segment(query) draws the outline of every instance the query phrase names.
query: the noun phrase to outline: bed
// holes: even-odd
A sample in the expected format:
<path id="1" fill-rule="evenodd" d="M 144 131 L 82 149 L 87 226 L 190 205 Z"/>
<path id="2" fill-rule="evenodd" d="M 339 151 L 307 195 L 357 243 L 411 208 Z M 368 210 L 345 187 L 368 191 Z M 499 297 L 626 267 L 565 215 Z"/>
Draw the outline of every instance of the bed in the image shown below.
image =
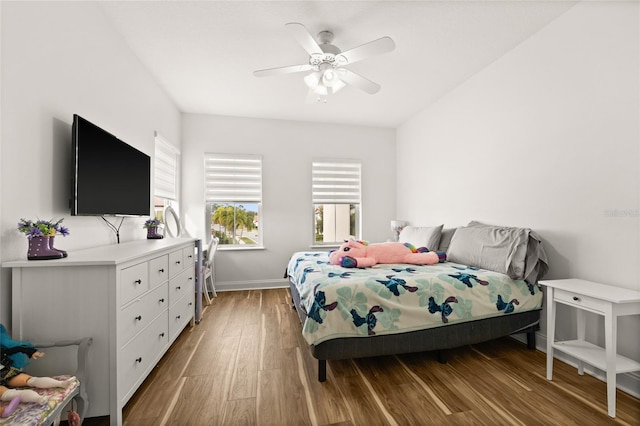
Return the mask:
<path id="1" fill-rule="evenodd" d="M 517 333 L 526 333 L 528 347 L 535 350 L 535 332 L 538 326 L 542 301 L 542 293 L 536 282 L 549 270 L 540 237 L 529 229 L 494 226 L 471 221 L 467 226 L 443 231 L 442 227 L 404 228 L 399 238 L 417 246 L 424 244 L 447 252 L 447 261 L 436 265 L 380 264 L 370 268 L 346 268 L 329 264 L 329 251 L 294 252 L 288 263 L 286 275 L 289 279 L 293 304 L 301 321 L 303 337 L 309 345 L 312 356 L 318 360 L 318 381 L 326 381 L 326 361 L 438 350 L 440 362 L 445 362 L 444 351 Z"/>

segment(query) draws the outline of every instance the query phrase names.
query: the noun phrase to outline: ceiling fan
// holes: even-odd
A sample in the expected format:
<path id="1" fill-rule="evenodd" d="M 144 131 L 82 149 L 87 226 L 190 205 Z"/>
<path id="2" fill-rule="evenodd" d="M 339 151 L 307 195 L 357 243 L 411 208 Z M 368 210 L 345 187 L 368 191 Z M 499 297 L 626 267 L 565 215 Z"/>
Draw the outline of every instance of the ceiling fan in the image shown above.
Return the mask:
<path id="1" fill-rule="evenodd" d="M 389 37 L 383 37 L 343 52 L 337 47 L 331 44 L 335 35 L 329 31 L 321 31 L 317 37 L 317 41 L 313 38 L 304 25 L 297 23 L 287 23 L 285 26 L 296 40 L 309 55 L 308 64 L 295 65 L 254 71 L 255 77 L 261 77 L 303 72 L 309 72 L 304 78 L 304 82 L 309 88 L 309 97 L 330 95 L 337 92 L 348 84 L 358 88 L 370 94 L 376 94 L 380 89 L 380 85 L 350 70 L 346 66 L 362 60 L 372 56 L 395 50 L 395 42 Z"/>

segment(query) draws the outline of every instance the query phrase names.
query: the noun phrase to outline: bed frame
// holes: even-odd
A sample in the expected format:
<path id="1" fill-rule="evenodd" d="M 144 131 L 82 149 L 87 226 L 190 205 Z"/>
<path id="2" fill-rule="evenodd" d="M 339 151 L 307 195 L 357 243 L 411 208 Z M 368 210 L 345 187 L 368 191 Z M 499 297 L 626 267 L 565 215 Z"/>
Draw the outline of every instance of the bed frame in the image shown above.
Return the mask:
<path id="1" fill-rule="evenodd" d="M 322 382 L 326 381 L 326 361 L 389 355 L 395 355 L 415 352 L 438 351 L 438 360 L 442 363 L 446 362 L 445 350 L 488 341 L 512 334 L 527 333 L 527 345 L 529 349 L 535 350 L 535 331 L 539 329 L 540 309 L 536 310 L 473 321 L 451 324 L 428 329 L 397 334 L 369 336 L 365 337 L 339 338 L 322 342 L 317 345 L 309 345 L 312 356 L 318 360 L 318 381 Z M 300 320 L 303 324 L 307 315 L 300 303 L 300 296 L 294 283 L 289 276 L 293 307 L 297 312 Z"/>

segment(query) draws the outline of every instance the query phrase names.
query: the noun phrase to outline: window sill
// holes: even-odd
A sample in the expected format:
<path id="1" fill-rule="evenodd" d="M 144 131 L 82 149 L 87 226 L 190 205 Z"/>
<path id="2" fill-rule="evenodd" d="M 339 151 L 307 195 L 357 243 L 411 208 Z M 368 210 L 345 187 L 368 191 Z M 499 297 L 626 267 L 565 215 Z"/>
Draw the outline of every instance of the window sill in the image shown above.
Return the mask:
<path id="1" fill-rule="evenodd" d="M 219 245 L 217 249 L 219 251 L 244 251 L 261 250 L 265 250 L 265 246 L 247 246 L 237 245 L 229 246 Z"/>
<path id="2" fill-rule="evenodd" d="M 339 248 L 341 244 L 334 244 L 336 245 L 331 244 L 327 244 L 325 245 L 311 245 L 310 248 L 315 250 L 322 249 L 335 249 Z"/>

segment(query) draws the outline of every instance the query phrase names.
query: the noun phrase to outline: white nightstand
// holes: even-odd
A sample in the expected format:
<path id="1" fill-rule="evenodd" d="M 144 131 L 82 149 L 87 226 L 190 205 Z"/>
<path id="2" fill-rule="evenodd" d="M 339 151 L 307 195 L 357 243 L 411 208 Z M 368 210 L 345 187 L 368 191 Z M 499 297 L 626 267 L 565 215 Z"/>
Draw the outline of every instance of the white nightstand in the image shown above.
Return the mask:
<path id="1" fill-rule="evenodd" d="M 614 419 L 616 411 L 616 374 L 640 370 L 640 363 L 625 357 L 616 354 L 617 349 L 617 316 L 640 314 L 640 291 L 633 290 L 591 282 L 579 279 L 541 280 L 539 284 L 546 286 L 547 320 L 547 379 L 552 381 L 553 359 L 553 353 L 554 349 L 567 353 L 578 360 L 578 374 L 583 375 L 583 361 L 606 372 L 607 388 L 608 414 Z M 577 308 L 577 340 L 555 342 L 555 329 L 556 303 L 562 303 Z M 605 349 L 585 341 L 585 311 L 593 312 L 604 316 L 605 326 Z"/>

